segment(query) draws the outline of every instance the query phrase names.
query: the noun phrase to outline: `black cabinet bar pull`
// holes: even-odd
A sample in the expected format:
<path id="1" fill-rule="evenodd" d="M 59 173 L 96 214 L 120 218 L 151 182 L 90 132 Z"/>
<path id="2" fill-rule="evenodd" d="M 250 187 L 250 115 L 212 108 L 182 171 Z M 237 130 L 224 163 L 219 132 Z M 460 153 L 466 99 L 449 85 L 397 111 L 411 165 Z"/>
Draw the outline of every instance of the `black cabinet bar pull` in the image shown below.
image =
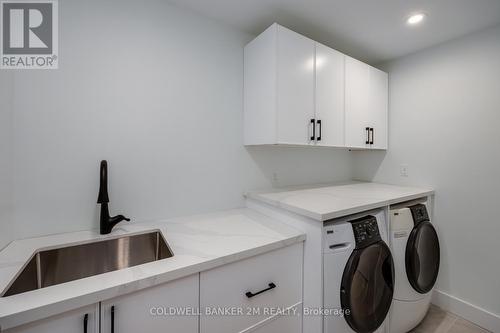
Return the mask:
<path id="1" fill-rule="evenodd" d="M 317 141 L 321 141 L 322 133 L 322 122 L 321 120 L 317 120 L 317 124 L 319 125 L 319 134 L 317 138 Z"/>
<path id="2" fill-rule="evenodd" d="M 85 314 L 84 319 L 84 333 L 87 333 L 88 331 L 88 314 Z"/>
<path id="3" fill-rule="evenodd" d="M 372 145 L 374 144 L 374 128 L 370 128 L 371 137 L 370 142 L 371 146 Z"/>
<path id="4" fill-rule="evenodd" d="M 269 287 L 260 291 L 256 293 L 248 292 L 245 294 L 248 298 L 252 298 L 252 297 L 256 296 L 265 292 L 273 289 L 276 288 L 276 284 L 275 284 L 271 282 L 271 283 L 268 284 Z"/>
<path id="5" fill-rule="evenodd" d="M 366 142 L 364 143 L 369 144 L 370 144 L 370 128 L 368 127 L 365 128 L 366 132 Z"/>
<path id="6" fill-rule="evenodd" d="M 111 308 L 111 333 L 114 333 L 114 328 L 115 324 L 114 326 L 115 316 L 115 308 L 113 305 Z"/>
<path id="7" fill-rule="evenodd" d="M 310 138 L 311 141 L 314 141 L 315 139 L 316 134 L 314 133 L 316 133 L 315 124 L 315 119 L 311 119 L 310 122 L 312 124 L 313 132 L 311 137 Z"/>

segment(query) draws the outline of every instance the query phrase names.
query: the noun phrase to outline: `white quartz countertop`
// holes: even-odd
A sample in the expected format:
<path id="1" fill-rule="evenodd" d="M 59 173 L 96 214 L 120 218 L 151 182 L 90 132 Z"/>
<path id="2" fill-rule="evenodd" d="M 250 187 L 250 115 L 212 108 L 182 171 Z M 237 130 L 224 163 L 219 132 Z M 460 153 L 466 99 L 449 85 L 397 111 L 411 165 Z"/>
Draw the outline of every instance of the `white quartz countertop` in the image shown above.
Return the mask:
<path id="1" fill-rule="evenodd" d="M 78 280 L 0 299 L 0 330 L 6 329 L 92 304 L 163 283 L 293 244 L 305 240 L 305 234 L 249 209 L 234 210 L 198 216 L 179 218 L 151 223 L 119 224 L 110 235 L 102 236 L 96 231 L 86 231 L 14 241 L 0 252 L 0 292 L 3 294 L 24 265 L 36 251 L 56 248 L 62 245 L 76 245 L 111 238 L 157 230 L 161 231 L 173 253 L 173 257 L 163 260 Z"/>
<path id="2" fill-rule="evenodd" d="M 415 188 L 368 182 L 349 182 L 351 183 L 332 185 L 318 185 L 310 187 L 301 186 L 269 191 L 258 191 L 245 193 L 247 198 L 263 202 L 273 206 L 277 207 L 320 221 L 324 221 L 377 208 L 434 194 L 432 189 Z"/>

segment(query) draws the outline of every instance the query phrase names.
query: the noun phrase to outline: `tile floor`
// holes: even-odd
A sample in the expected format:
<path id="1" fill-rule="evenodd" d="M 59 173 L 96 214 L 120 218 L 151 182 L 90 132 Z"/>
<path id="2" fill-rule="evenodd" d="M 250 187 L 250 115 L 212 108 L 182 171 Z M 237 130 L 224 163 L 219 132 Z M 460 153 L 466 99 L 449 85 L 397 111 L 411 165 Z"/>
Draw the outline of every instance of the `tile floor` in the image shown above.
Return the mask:
<path id="1" fill-rule="evenodd" d="M 435 306 L 431 306 L 430 310 L 421 324 L 411 331 L 411 333 L 488 333 L 490 332 L 462 318 L 447 312 Z"/>

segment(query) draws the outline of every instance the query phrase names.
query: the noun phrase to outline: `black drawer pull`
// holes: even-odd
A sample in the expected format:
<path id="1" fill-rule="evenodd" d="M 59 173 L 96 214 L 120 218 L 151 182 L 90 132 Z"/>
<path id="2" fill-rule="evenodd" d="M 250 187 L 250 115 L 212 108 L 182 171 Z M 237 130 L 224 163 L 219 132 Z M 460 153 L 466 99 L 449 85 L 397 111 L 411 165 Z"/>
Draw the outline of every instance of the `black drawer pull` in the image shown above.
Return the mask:
<path id="1" fill-rule="evenodd" d="M 252 298 L 252 297 L 256 296 L 265 292 L 273 289 L 276 288 L 276 284 L 275 284 L 271 282 L 268 286 L 270 286 L 269 287 L 256 293 L 248 292 L 245 294 L 248 298 Z"/>
<path id="2" fill-rule="evenodd" d="M 84 319 L 84 333 L 87 333 L 88 331 L 88 314 L 85 314 Z"/>
<path id="3" fill-rule="evenodd" d="M 371 146 L 372 145 L 374 144 L 374 128 L 370 128 L 371 137 L 370 142 Z"/>
<path id="4" fill-rule="evenodd" d="M 317 138 L 317 141 L 321 141 L 322 137 L 321 139 L 322 135 L 322 122 L 321 120 L 317 120 L 317 124 L 319 125 L 319 134 Z"/>
<path id="5" fill-rule="evenodd" d="M 111 309 L 111 333 L 114 333 L 115 319 L 115 306 L 112 306 Z"/>
<path id="6" fill-rule="evenodd" d="M 365 144 L 370 144 L 370 128 L 368 127 L 365 128 L 366 134 L 365 132 L 366 136 L 366 140 Z"/>
<path id="7" fill-rule="evenodd" d="M 310 138 L 311 141 L 314 141 L 316 136 L 316 132 L 315 119 L 311 119 L 310 122 L 312 127 L 313 133 L 312 131 L 312 136 Z"/>

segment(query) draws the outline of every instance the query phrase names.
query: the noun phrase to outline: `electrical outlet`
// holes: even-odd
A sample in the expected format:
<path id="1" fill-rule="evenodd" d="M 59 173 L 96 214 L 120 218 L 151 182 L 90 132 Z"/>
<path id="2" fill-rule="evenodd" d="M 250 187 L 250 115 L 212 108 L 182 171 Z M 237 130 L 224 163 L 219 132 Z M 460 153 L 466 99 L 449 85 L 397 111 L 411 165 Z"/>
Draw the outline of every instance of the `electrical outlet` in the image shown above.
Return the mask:
<path id="1" fill-rule="evenodd" d="M 274 183 L 277 183 L 279 181 L 278 174 L 275 172 L 273 172 L 272 177 Z"/>
<path id="2" fill-rule="evenodd" d="M 408 177 L 409 175 L 408 169 L 408 165 L 406 164 L 401 164 L 400 167 L 400 175 L 403 177 Z"/>

